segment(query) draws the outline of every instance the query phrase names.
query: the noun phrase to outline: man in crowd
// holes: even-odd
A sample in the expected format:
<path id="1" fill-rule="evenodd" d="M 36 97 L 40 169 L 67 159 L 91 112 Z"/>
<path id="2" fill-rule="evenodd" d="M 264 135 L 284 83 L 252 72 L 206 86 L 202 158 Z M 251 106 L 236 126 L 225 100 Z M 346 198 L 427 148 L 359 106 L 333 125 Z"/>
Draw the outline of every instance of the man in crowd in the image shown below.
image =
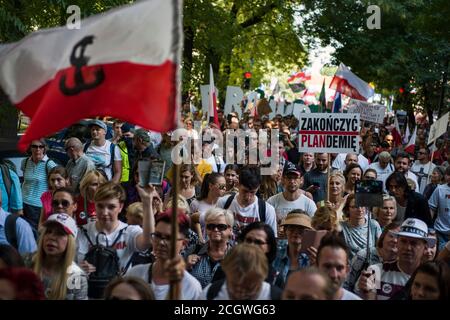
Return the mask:
<path id="1" fill-rule="evenodd" d="M 339 170 L 343 172 L 347 166 L 351 163 L 358 163 L 364 171 L 369 165 L 367 158 L 366 158 L 361 154 L 357 154 L 359 155 L 348 153 L 349 154 L 341 153 L 336 156 L 336 157 L 332 163 L 332 168 L 336 170 Z"/>
<path id="2" fill-rule="evenodd" d="M 315 160 L 316 168 L 313 169 L 305 174 L 304 179 L 304 184 L 303 189 L 309 192 L 313 195 L 313 199 L 315 203 L 326 199 L 327 191 L 327 179 L 328 161 L 328 157 L 327 153 L 315 153 Z"/>
<path id="3" fill-rule="evenodd" d="M 416 175 L 409 170 L 410 168 L 410 159 L 408 154 L 404 152 L 399 152 L 395 157 L 394 165 L 395 169 L 396 172 L 400 172 L 404 174 L 405 178 L 409 178 L 409 179 L 413 180 L 416 186 L 415 191 L 419 192 L 417 177 Z"/>
<path id="4" fill-rule="evenodd" d="M 23 214 L 23 205 L 22 192 L 21 187 L 20 180 L 16 172 L 9 167 L 6 161 L 0 160 L 0 194 L 3 198 L 2 205 L 3 210 L 21 215 Z"/>
<path id="5" fill-rule="evenodd" d="M 428 183 L 428 178 L 436 166 L 430 161 L 429 156 L 430 158 L 430 153 L 429 149 L 425 147 L 421 147 L 417 152 L 417 160 L 413 164 L 411 168 L 411 172 L 412 172 L 416 175 L 418 179 L 418 183 L 419 191 L 423 195 L 425 188 Z"/>
<path id="6" fill-rule="evenodd" d="M 91 134 L 92 140 L 84 145 L 84 151 L 89 158 L 94 162 L 96 169 L 103 173 L 107 179 L 119 183 L 121 179 L 122 167 L 122 160 L 120 150 L 116 146 L 106 139 L 107 126 L 103 121 L 96 119 L 98 120 L 92 120 L 89 126 L 91 130 Z"/>
<path id="7" fill-rule="evenodd" d="M 69 158 L 66 167 L 72 188 L 75 194 L 80 194 L 80 181 L 88 171 L 95 169 L 95 166 L 93 162 L 83 151 L 83 144 L 77 137 L 73 137 L 66 140 L 65 145 L 65 149 Z"/>
<path id="8" fill-rule="evenodd" d="M 330 300 L 333 298 L 332 285 L 328 276 L 315 267 L 309 267 L 292 272 L 289 276 L 282 295 L 282 300 Z"/>
<path id="9" fill-rule="evenodd" d="M 370 300 L 386 300 L 392 297 L 401 291 L 404 287 L 413 273 L 421 263 L 423 255 L 427 247 L 435 245 L 436 239 L 428 236 L 428 230 L 427 226 L 422 220 L 411 218 L 404 221 L 398 233 L 394 233 L 398 238 L 398 257 L 396 261 L 377 264 L 369 267 L 367 271 L 363 271 L 357 283 L 358 293 L 363 299 Z"/>
<path id="10" fill-rule="evenodd" d="M 438 186 L 433 193 L 428 202 L 431 212 L 432 216 L 435 217 L 434 228 L 436 232 L 439 242 L 439 250 L 441 250 L 449 240 L 450 236 L 450 166 L 446 168 L 445 175 L 446 183 Z"/>
<path id="11" fill-rule="evenodd" d="M 133 144 L 135 152 L 135 161 L 139 161 L 139 160 L 152 158 L 155 159 L 160 158 L 159 154 L 155 150 L 152 145 L 148 131 L 141 128 L 135 131 L 133 139 Z"/>
<path id="12" fill-rule="evenodd" d="M 370 164 L 369 168 L 370 168 L 374 169 L 377 173 L 377 180 L 379 180 L 383 181 L 383 187 L 384 191 L 386 191 L 386 187 L 385 182 L 389 175 L 394 171 L 394 167 L 390 160 L 392 160 L 391 156 L 388 151 L 384 151 L 379 154 L 378 161 L 371 164 Z"/>

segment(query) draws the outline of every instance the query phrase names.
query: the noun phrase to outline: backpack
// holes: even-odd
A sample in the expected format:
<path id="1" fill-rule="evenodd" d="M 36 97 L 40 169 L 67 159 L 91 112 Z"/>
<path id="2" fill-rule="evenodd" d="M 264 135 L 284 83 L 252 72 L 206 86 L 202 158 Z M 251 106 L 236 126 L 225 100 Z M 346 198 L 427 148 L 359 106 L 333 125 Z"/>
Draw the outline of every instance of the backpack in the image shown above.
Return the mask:
<path id="1" fill-rule="evenodd" d="M 48 177 L 49 170 L 48 168 L 48 164 L 50 160 L 51 160 L 56 163 L 56 162 L 51 159 L 49 157 L 46 161 L 45 165 L 46 175 Z M 22 171 L 25 171 L 27 167 L 27 164 L 30 158 L 31 157 L 27 157 L 25 160 L 24 167 L 23 166 L 24 170 Z"/>
<path id="2" fill-rule="evenodd" d="M 91 247 L 85 256 L 85 260 L 96 267 L 96 271 L 90 274 L 88 280 L 88 297 L 96 299 L 100 299 L 103 298 L 104 290 L 108 284 L 112 279 L 120 274 L 120 261 L 114 246 L 118 241 L 127 227 L 120 230 L 119 233 L 111 245 L 109 247 L 105 232 L 99 232 L 96 237 L 96 245 L 92 242 L 88 235 L 87 229 L 82 227 L 80 228 L 85 235 Z M 105 236 L 106 242 L 106 246 L 99 244 L 99 237 L 101 234 Z"/>
<path id="3" fill-rule="evenodd" d="M 266 220 L 266 202 L 263 200 L 259 198 L 258 197 L 258 201 L 259 217 L 261 222 L 265 222 Z M 236 195 L 236 193 L 232 193 L 231 195 L 226 201 L 224 205 L 224 209 L 228 209 L 230 206 Z"/>
<path id="4" fill-rule="evenodd" d="M 18 250 L 18 242 L 16 228 L 16 223 L 19 216 L 12 214 L 8 214 L 5 220 L 5 234 L 7 242 L 16 249 Z"/>
<path id="5" fill-rule="evenodd" d="M 11 201 L 9 201 L 11 193 L 12 184 L 12 180 L 10 170 L 14 171 L 17 175 L 17 172 L 15 164 L 9 160 L 4 159 L 0 161 L 0 169 L 8 198 L 8 212 L 12 211 L 11 210 L 11 204 L 10 206 Z"/>
<path id="6" fill-rule="evenodd" d="M 115 149 L 116 145 L 111 142 L 110 145 L 110 163 L 108 166 L 104 167 L 98 166 L 96 164 L 96 170 L 103 174 L 106 180 L 109 180 L 104 169 L 107 168 L 111 167 L 112 172 L 112 176 L 114 176 L 114 164 L 113 166 L 115 159 Z M 84 145 L 83 152 L 87 153 L 86 152 L 87 150 L 91 144 L 91 141 L 89 141 Z"/>
<path id="7" fill-rule="evenodd" d="M 207 292 L 206 295 L 207 300 L 212 300 L 217 296 L 226 280 L 227 279 L 223 279 L 216 281 L 212 282 L 212 283 Z M 281 300 L 281 298 L 282 290 L 276 286 L 271 284 L 270 289 L 270 294 L 271 300 Z"/>

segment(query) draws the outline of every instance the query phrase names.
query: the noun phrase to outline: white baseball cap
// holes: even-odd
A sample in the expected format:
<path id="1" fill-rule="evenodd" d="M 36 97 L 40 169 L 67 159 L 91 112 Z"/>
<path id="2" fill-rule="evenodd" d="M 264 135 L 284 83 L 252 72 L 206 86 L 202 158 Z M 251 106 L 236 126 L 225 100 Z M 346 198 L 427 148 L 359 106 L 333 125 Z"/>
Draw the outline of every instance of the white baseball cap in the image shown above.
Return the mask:
<path id="1" fill-rule="evenodd" d="M 67 214 L 65 213 L 58 213 L 50 215 L 45 223 L 50 223 L 55 222 L 60 224 L 64 229 L 67 233 L 73 235 L 76 239 L 78 228 L 77 230 L 77 225 L 74 219 Z"/>

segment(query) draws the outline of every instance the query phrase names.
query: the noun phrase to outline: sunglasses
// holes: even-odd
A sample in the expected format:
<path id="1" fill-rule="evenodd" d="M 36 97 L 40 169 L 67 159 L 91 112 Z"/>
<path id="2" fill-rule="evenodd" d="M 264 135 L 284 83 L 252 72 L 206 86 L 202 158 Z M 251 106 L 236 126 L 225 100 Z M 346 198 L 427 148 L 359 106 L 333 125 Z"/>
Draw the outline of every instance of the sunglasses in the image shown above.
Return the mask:
<path id="1" fill-rule="evenodd" d="M 60 201 L 56 200 L 52 200 L 51 205 L 52 203 L 52 207 L 59 207 L 60 205 L 64 208 L 67 208 L 71 203 L 67 200 L 62 200 Z"/>
<path id="2" fill-rule="evenodd" d="M 31 145 L 31 148 L 35 149 L 39 149 L 37 148 L 42 149 L 43 149 L 46 147 L 43 145 Z"/>
<path id="3" fill-rule="evenodd" d="M 228 225 L 224 224 L 207 224 L 206 226 L 207 230 L 213 231 L 217 228 L 218 231 L 224 231 L 228 229 Z"/>
<path id="4" fill-rule="evenodd" d="M 252 238 L 246 238 L 244 239 L 245 243 L 259 245 L 263 245 L 268 243 L 261 240 Z"/>
<path id="5" fill-rule="evenodd" d="M 218 185 L 218 187 L 217 185 L 218 189 L 222 190 L 226 190 L 226 185 Z"/>

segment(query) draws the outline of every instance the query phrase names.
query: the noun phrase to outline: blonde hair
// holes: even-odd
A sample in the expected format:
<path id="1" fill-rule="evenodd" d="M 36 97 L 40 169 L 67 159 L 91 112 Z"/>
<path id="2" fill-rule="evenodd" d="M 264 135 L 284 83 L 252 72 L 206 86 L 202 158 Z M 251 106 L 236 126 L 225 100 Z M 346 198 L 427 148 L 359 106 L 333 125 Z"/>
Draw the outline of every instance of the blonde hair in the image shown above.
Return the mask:
<path id="1" fill-rule="evenodd" d="M 325 206 L 320 206 L 316 211 L 312 219 L 311 223 L 314 229 L 319 230 L 326 230 L 331 231 L 339 229 L 337 227 L 339 223 L 336 211 Z"/>
<path id="2" fill-rule="evenodd" d="M 330 174 L 330 183 L 332 179 L 336 179 L 340 181 L 342 185 L 345 185 L 345 178 L 343 174 L 339 171 L 335 171 Z"/>
<path id="3" fill-rule="evenodd" d="M 267 277 L 269 268 L 268 264 L 268 260 L 265 254 L 260 247 L 252 244 L 242 243 L 232 248 L 222 261 L 221 266 L 225 274 L 233 274 L 241 279 L 249 274 L 250 272 L 255 273 L 261 277 L 261 281 Z"/>
<path id="4" fill-rule="evenodd" d="M 112 199 L 118 199 L 120 203 L 124 203 L 126 199 L 126 195 L 125 191 L 121 185 L 112 181 L 108 181 L 99 187 L 96 192 L 94 196 L 94 202 Z"/>
<path id="5" fill-rule="evenodd" d="M 126 211 L 128 216 L 128 214 L 140 220 L 141 221 L 143 221 L 143 203 L 141 202 L 136 202 L 129 205 Z"/>
<path id="6" fill-rule="evenodd" d="M 185 197 L 179 194 L 178 197 L 177 207 L 187 212 L 188 214 L 190 211 L 190 207 Z M 174 197 L 170 196 L 167 202 L 164 207 L 164 211 L 169 208 L 172 208 L 173 206 L 173 198 Z"/>
<path id="7" fill-rule="evenodd" d="M 209 220 L 213 220 L 217 218 L 224 217 L 226 221 L 227 224 L 232 227 L 234 224 L 234 218 L 232 213 L 228 210 L 220 208 L 210 208 L 205 214 L 205 223 Z"/>
<path id="8" fill-rule="evenodd" d="M 396 214 L 397 212 L 397 203 L 394 197 L 390 195 L 384 194 L 383 197 L 383 207 L 385 201 L 392 201 L 394 204 Z M 374 215 L 378 218 L 379 213 L 382 208 L 378 207 L 375 207 L 373 210 Z"/>
<path id="9" fill-rule="evenodd" d="M 105 183 L 106 181 L 105 177 L 98 171 L 96 170 L 91 170 L 86 173 L 80 182 L 80 191 L 82 196 L 86 198 L 87 190 L 87 189 L 94 179 L 98 179 L 100 185 Z"/>
<path id="10" fill-rule="evenodd" d="M 53 300 L 63 300 L 66 298 L 67 288 L 67 284 L 69 275 L 68 271 L 74 260 L 76 252 L 76 247 L 75 238 L 71 235 L 67 235 L 68 239 L 66 249 L 57 269 L 57 274 L 52 278 L 50 291 L 46 299 Z M 44 237 L 50 227 L 43 225 L 42 234 L 39 240 L 37 251 L 33 258 L 33 270 L 42 280 L 43 276 L 43 271 L 47 255 L 44 250 Z"/>

